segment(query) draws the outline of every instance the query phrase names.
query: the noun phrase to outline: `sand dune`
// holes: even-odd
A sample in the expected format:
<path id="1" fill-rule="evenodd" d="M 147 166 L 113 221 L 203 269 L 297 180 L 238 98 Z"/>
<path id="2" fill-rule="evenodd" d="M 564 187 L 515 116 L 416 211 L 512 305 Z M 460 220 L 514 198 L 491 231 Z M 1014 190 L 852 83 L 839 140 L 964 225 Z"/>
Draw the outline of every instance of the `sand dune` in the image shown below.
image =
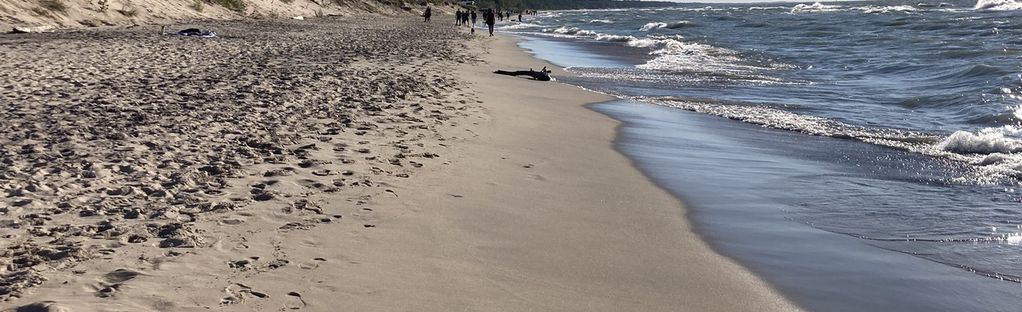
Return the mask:
<path id="1" fill-rule="evenodd" d="M 420 15 L 425 3 L 416 1 L 336 0 L 30 0 L 0 0 L 0 32 L 8 32 L 14 27 L 29 30 L 51 30 L 55 28 L 76 28 L 124 25 L 166 24 L 192 20 L 276 19 L 285 18 L 327 16 L 347 16 L 369 13 L 391 15 Z"/>

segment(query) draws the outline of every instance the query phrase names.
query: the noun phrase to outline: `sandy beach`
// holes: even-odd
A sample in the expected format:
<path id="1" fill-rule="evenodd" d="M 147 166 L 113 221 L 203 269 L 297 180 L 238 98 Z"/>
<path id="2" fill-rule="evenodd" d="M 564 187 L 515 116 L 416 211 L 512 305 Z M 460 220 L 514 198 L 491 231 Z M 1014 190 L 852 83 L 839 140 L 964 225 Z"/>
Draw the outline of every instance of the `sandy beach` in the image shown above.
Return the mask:
<path id="1" fill-rule="evenodd" d="M 417 19 L 367 16 L 297 20 L 214 22 L 201 25 L 218 31 L 218 38 L 186 38 L 158 34 L 159 26 L 112 30 L 0 36 L 2 100 L 0 131 L 0 188 L 6 196 L 0 203 L 0 308 L 34 307 L 39 311 L 359 310 L 364 311 L 767 311 L 799 309 L 753 274 L 712 250 L 691 228 L 681 203 L 647 179 L 613 148 L 617 122 L 584 107 L 611 98 L 567 85 L 491 74 L 497 69 L 553 68 L 555 77 L 565 72 L 528 56 L 509 37 L 477 38 L 448 24 L 442 15 L 427 25 Z"/>

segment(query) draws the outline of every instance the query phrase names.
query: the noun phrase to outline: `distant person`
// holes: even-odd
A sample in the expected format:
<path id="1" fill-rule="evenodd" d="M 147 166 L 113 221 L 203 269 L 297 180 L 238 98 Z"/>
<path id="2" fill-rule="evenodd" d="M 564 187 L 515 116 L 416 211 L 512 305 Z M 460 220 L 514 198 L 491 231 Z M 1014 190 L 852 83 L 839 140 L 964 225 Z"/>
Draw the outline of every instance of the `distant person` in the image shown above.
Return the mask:
<path id="1" fill-rule="evenodd" d="M 469 26 L 469 22 L 468 24 L 469 18 L 469 13 L 470 12 L 466 11 L 462 13 L 462 25 Z"/>
<path id="2" fill-rule="evenodd" d="M 503 21 L 503 16 L 501 12 L 503 11 L 498 11 L 496 12 L 497 16 L 496 16 L 498 20 Z"/>
<path id="3" fill-rule="evenodd" d="M 477 14 L 475 10 L 473 10 L 470 12 L 471 28 L 471 33 L 474 33 L 474 29 L 477 21 Z"/>
<path id="4" fill-rule="evenodd" d="M 489 36 L 493 37 L 494 26 L 496 22 L 495 19 L 495 14 L 496 14 L 492 8 L 491 7 L 484 15 L 485 23 L 487 24 L 489 32 Z"/>
<path id="5" fill-rule="evenodd" d="M 429 7 L 428 4 L 423 14 L 424 20 L 424 22 L 429 22 L 431 18 L 432 13 L 431 11 L 431 7 Z"/>
<path id="6" fill-rule="evenodd" d="M 455 14 L 456 22 L 456 26 L 461 24 L 462 13 L 460 9 L 458 9 Z"/>
<path id="7" fill-rule="evenodd" d="M 522 13 L 523 12 L 519 11 L 518 16 L 518 22 L 522 22 Z"/>

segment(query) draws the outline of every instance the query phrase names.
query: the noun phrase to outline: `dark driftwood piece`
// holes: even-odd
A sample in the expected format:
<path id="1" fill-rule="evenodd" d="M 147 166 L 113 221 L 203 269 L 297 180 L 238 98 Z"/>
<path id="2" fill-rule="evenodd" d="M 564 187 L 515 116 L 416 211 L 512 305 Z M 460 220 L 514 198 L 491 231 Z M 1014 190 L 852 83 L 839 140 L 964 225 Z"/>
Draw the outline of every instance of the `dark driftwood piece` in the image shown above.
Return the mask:
<path id="1" fill-rule="evenodd" d="M 551 72 L 544 67 L 541 71 L 535 71 L 531 69 L 527 71 L 522 70 L 518 71 L 510 71 L 498 70 L 493 73 L 514 76 L 519 76 L 524 75 L 529 76 L 536 80 L 543 81 L 550 81 L 551 79 L 549 73 Z"/>

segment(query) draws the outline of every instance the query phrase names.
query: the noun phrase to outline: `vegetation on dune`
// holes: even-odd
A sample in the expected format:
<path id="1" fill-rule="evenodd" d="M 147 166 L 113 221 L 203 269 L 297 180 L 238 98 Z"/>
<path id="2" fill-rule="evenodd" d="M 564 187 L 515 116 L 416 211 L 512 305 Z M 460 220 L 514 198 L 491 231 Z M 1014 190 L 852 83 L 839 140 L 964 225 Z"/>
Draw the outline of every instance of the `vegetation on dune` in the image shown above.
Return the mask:
<path id="1" fill-rule="evenodd" d="M 66 4 L 61 0 L 40 0 L 39 3 L 40 7 L 48 11 L 53 12 L 65 13 L 68 8 Z"/>
<path id="2" fill-rule="evenodd" d="M 116 11 L 126 17 L 134 17 L 138 15 L 138 9 L 133 6 L 126 6 L 121 9 Z"/>
<path id="3" fill-rule="evenodd" d="M 230 10 L 237 12 L 244 12 L 247 7 L 243 0 L 209 0 L 213 3 L 224 7 Z"/>

